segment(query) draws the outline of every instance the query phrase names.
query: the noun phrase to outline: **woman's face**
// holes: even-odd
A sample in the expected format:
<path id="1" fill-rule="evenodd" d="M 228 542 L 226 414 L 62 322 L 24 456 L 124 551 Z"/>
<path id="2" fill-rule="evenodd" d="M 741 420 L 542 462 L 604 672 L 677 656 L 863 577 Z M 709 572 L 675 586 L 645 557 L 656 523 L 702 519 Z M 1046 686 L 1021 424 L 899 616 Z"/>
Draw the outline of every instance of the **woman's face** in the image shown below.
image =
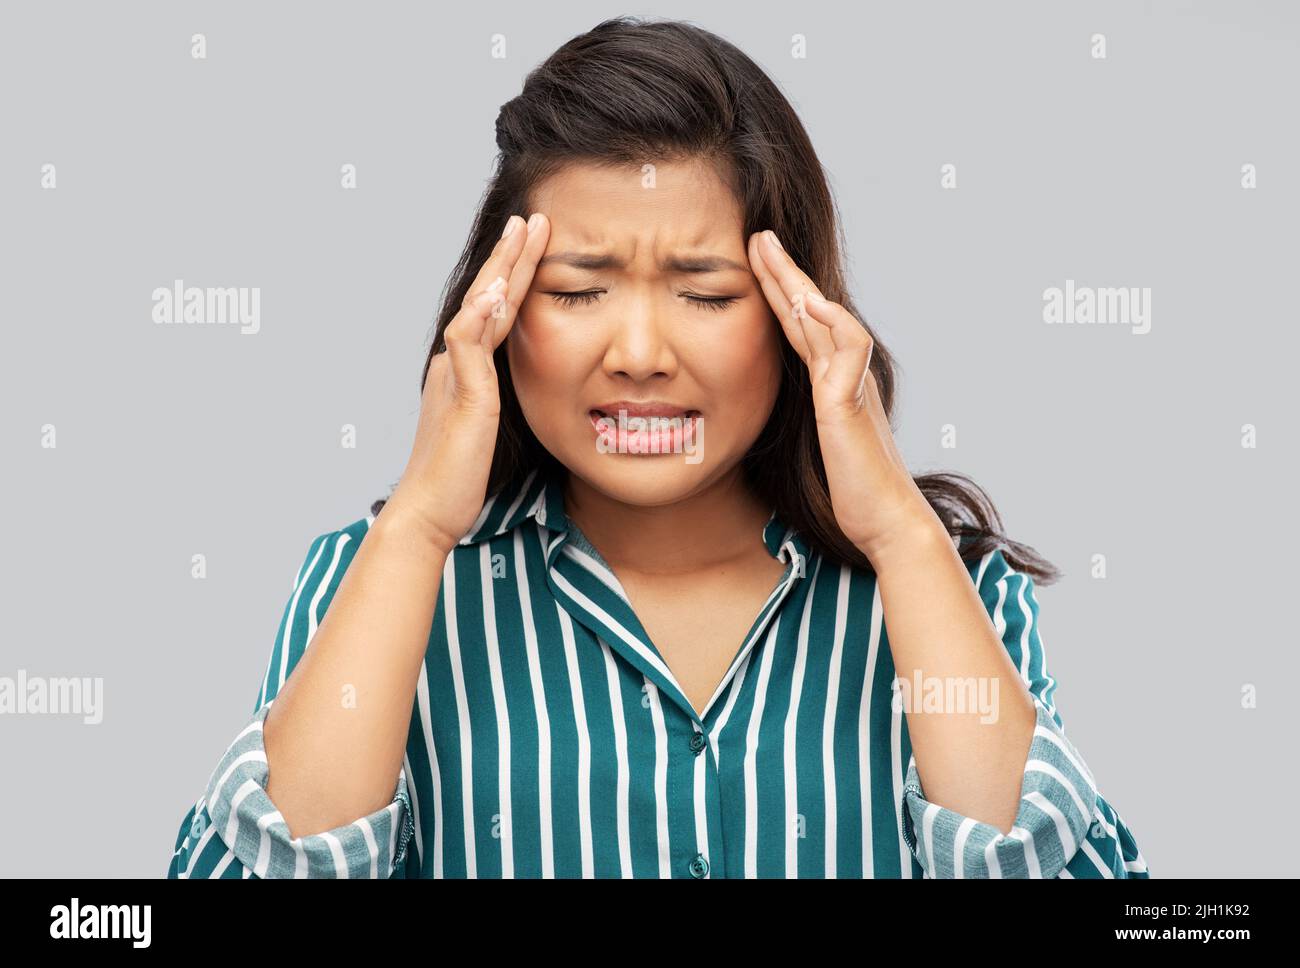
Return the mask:
<path id="1" fill-rule="evenodd" d="M 573 163 L 537 185 L 533 194 L 534 208 L 549 217 L 549 242 L 505 344 L 513 382 L 525 418 L 542 445 L 576 476 L 614 500 L 641 506 L 671 504 L 701 490 L 736 466 L 763 428 L 774 405 L 780 382 L 780 329 L 749 266 L 740 205 L 713 168 L 702 161 L 660 163 L 651 171 Z M 620 429 L 619 403 L 626 401 L 627 418 Z M 650 404 L 637 424 L 638 404 Z"/>

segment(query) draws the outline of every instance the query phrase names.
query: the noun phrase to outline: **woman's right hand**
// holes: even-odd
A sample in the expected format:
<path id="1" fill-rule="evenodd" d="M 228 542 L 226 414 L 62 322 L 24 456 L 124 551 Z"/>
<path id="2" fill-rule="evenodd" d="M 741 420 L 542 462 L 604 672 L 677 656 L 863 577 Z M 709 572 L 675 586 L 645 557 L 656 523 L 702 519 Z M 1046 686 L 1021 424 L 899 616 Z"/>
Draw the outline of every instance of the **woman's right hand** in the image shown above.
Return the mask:
<path id="1" fill-rule="evenodd" d="M 473 525 L 483 507 L 498 427 L 500 399 L 493 353 L 507 337 L 549 239 L 549 221 L 540 213 L 534 213 L 527 227 L 520 216 L 511 215 L 504 232 L 468 290 L 460 310 L 444 330 L 446 351 L 435 354 L 428 368 L 413 449 L 405 469 L 383 512 L 401 510 L 442 551 L 448 554 Z"/>

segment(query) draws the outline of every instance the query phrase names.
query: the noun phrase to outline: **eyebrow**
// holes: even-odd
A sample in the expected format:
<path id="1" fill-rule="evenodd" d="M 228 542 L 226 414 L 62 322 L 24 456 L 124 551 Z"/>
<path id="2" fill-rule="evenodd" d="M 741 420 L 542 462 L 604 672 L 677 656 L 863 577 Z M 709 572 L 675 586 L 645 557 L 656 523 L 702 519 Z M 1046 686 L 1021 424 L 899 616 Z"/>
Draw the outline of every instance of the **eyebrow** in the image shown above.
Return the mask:
<path id="1" fill-rule="evenodd" d="M 664 271 L 680 274 L 697 274 L 731 270 L 736 270 L 749 273 L 749 267 L 722 256 L 710 255 L 695 256 L 671 256 L 660 265 Z M 621 269 L 625 267 L 625 261 L 609 253 L 586 253 L 569 251 L 546 254 L 538 261 L 537 269 L 552 263 L 568 265 L 574 268 L 590 270 Z"/>

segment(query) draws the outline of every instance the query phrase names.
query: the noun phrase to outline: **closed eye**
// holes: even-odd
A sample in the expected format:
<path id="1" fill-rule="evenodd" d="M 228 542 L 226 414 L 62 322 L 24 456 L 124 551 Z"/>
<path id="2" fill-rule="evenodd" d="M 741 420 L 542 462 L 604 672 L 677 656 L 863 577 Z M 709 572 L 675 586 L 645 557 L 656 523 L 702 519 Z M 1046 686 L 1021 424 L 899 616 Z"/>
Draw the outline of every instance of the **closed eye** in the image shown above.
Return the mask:
<path id="1" fill-rule="evenodd" d="M 598 289 L 574 292 L 552 292 L 546 293 L 566 308 L 572 308 L 582 305 L 589 305 L 595 302 L 604 291 Z M 723 297 L 705 297 L 687 293 L 680 293 L 686 300 L 699 308 L 714 311 L 721 311 L 737 301 L 740 297 L 733 296 Z"/>
<path id="2" fill-rule="evenodd" d="M 601 290 L 591 290 L 578 292 L 553 292 L 547 293 L 563 306 L 567 308 L 572 308 L 579 305 L 588 305 L 596 300 Z"/>
<path id="3" fill-rule="evenodd" d="M 715 311 L 722 311 L 737 301 L 741 297 L 705 297 L 688 294 L 682 294 L 688 301 L 700 308 Z"/>

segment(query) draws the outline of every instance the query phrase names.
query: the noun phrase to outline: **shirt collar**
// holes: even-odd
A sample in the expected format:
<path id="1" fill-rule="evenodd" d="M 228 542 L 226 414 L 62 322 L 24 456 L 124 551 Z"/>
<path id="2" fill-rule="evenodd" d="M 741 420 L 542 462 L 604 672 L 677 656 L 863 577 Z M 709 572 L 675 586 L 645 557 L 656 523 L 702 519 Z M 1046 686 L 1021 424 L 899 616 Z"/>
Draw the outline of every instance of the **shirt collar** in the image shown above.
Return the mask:
<path id="1" fill-rule="evenodd" d="M 511 531 L 530 518 L 536 518 L 537 522 L 554 530 L 568 532 L 568 522 L 564 513 L 561 483 L 552 477 L 541 477 L 535 468 L 523 480 L 507 484 L 485 502 L 477 519 L 470 529 L 459 541 L 460 545 L 477 544 Z"/>
<path id="2" fill-rule="evenodd" d="M 508 484 L 486 501 L 476 521 L 458 543 L 463 546 L 477 544 L 510 532 L 531 518 L 550 530 L 569 536 L 570 524 L 565 512 L 562 481 L 553 475 L 542 475 L 535 469 L 522 480 Z M 810 548 L 801 534 L 783 523 L 774 509 L 762 531 L 762 540 L 770 555 L 787 564 L 797 557 L 799 566 L 805 568 Z"/>

